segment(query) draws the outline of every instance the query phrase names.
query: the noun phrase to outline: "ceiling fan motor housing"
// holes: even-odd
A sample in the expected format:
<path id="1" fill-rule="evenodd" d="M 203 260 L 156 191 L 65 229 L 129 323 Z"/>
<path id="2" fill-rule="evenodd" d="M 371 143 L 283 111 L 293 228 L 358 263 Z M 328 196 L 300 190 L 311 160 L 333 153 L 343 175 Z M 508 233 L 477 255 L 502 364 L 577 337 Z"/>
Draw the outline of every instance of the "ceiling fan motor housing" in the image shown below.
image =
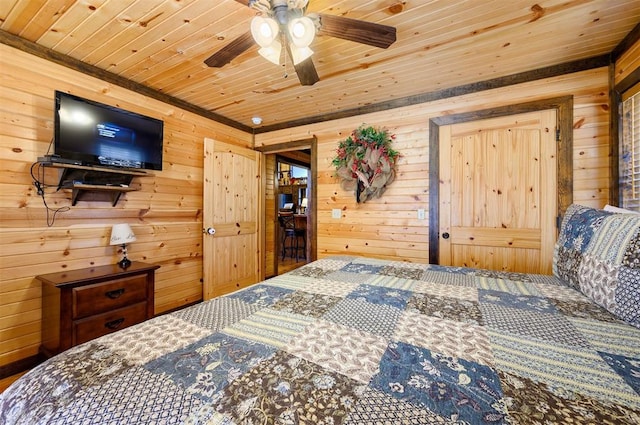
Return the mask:
<path id="1" fill-rule="evenodd" d="M 257 0 L 250 2 L 250 7 L 273 17 L 281 27 L 286 27 L 291 18 L 304 16 L 303 15 L 309 0 Z"/>
<path id="2" fill-rule="evenodd" d="M 288 13 L 289 10 L 287 0 L 272 0 L 272 12 L 274 19 L 278 22 L 281 27 L 286 27 L 289 18 Z"/>

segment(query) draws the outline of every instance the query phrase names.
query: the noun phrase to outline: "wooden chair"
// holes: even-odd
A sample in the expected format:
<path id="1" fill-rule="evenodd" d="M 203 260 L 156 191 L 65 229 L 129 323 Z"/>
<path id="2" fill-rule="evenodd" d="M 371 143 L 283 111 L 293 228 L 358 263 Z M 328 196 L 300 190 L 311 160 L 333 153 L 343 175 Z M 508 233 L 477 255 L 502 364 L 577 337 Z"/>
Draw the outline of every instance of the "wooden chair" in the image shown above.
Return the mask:
<path id="1" fill-rule="evenodd" d="M 284 260 L 287 252 L 288 250 L 292 259 L 294 256 L 294 251 L 296 239 L 295 231 L 294 226 L 294 216 L 292 211 L 280 211 L 278 215 L 278 219 L 280 227 L 282 234 L 282 260 Z"/>
<path id="2" fill-rule="evenodd" d="M 294 230 L 295 244 L 296 262 L 299 258 L 300 250 L 302 250 L 302 256 L 306 262 L 307 257 L 306 252 L 306 246 L 307 224 L 307 215 L 294 215 Z M 302 247 L 299 243 L 300 239 L 302 240 Z"/>

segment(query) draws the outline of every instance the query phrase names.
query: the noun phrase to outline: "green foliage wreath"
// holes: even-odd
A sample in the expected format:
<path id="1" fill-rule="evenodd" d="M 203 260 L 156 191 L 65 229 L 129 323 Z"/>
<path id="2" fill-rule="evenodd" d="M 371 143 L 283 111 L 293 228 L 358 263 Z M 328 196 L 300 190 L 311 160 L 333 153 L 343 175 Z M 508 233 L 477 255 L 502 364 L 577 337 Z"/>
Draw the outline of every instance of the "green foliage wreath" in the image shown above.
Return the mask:
<path id="1" fill-rule="evenodd" d="M 332 165 L 336 168 L 336 174 L 341 180 L 341 187 L 345 190 L 355 190 L 357 203 L 365 202 L 369 199 L 380 197 L 387 187 L 395 178 L 395 170 L 396 160 L 401 155 L 390 146 L 396 135 L 390 135 L 387 129 L 377 129 L 371 126 L 363 125 L 353 131 L 349 137 L 339 143 L 335 156 L 332 161 Z"/>

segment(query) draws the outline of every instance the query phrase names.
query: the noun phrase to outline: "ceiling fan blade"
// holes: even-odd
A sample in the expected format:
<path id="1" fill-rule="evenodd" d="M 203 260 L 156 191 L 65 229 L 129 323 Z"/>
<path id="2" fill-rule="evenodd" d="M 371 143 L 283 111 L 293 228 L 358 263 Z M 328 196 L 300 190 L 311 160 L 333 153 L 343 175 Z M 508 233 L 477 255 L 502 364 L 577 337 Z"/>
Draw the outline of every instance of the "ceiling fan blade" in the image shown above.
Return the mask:
<path id="1" fill-rule="evenodd" d="M 373 46 L 381 48 L 387 48 L 396 41 L 396 29 L 390 26 L 339 16 L 324 14 L 319 14 L 320 20 L 320 27 L 319 34 L 326 35 Z"/>
<path id="2" fill-rule="evenodd" d="M 255 44 L 251 32 L 247 32 L 231 42 L 205 60 L 204 63 L 210 67 L 214 67 L 219 68 L 225 65 Z"/>
<path id="3" fill-rule="evenodd" d="M 307 59 L 294 66 L 299 80 L 302 86 L 310 86 L 314 84 L 319 81 L 319 77 L 316 70 L 315 66 L 311 58 L 307 58 Z"/>
<path id="4" fill-rule="evenodd" d="M 297 66 L 294 62 L 294 68 L 298 77 L 300 83 L 304 86 L 310 86 L 314 84 L 319 81 L 319 77 L 317 73 L 316 69 L 311 57 L 309 57 L 304 60 L 297 64 Z M 286 44 L 286 53 L 293 63 L 293 56 L 290 44 Z"/>

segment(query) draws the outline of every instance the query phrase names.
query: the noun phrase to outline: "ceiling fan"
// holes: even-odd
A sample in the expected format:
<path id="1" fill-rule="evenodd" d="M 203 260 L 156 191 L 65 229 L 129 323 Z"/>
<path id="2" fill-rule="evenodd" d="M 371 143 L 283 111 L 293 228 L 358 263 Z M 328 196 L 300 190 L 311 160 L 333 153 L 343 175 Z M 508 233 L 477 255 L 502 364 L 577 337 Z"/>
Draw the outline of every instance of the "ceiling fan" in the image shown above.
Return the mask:
<path id="1" fill-rule="evenodd" d="M 305 14 L 309 0 L 234 0 L 261 13 L 251 21 L 251 30 L 237 38 L 212 55 L 203 62 L 210 67 L 220 68 L 257 43 L 260 47 L 259 54 L 278 65 L 283 45 L 287 55 L 291 58 L 298 78 L 302 85 L 312 85 L 320 80 L 311 57 L 313 53 L 309 46 L 316 33 L 320 35 L 326 35 L 385 49 L 396 41 L 396 29 L 390 26 L 339 16 L 324 14 Z"/>

